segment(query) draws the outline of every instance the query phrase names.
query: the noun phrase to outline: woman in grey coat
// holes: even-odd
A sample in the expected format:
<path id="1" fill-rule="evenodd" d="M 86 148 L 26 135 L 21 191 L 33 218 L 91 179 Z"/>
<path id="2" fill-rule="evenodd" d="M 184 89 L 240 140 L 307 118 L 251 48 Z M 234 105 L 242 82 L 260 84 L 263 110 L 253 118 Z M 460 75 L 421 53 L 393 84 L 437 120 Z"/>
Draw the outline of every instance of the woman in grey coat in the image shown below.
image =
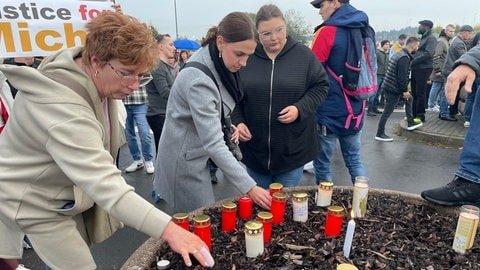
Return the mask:
<path id="1" fill-rule="evenodd" d="M 156 189 L 164 200 L 176 211 L 188 212 L 200 207 L 210 204 L 215 201 L 207 162 L 210 158 L 222 171 L 226 179 L 244 194 L 247 194 L 260 206 L 269 210 L 271 198 L 267 191 L 257 186 L 255 182 L 230 152 L 225 142 L 221 124 L 222 106 L 224 115 L 229 116 L 235 105 L 244 97 L 240 86 L 238 72 L 240 68 L 245 66 L 248 58 L 254 51 L 256 46 L 255 35 L 255 28 L 252 21 L 245 13 L 234 12 L 227 15 L 220 23 L 218 27 L 211 28 L 202 42 L 202 48 L 190 58 L 188 62 L 198 62 L 206 66 L 213 74 L 219 86 L 218 88 L 213 80 L 201 70 L 194 67 L 188 67 L 181 71 L 172 87 L 166 110 L 166 119 L 159 145 L 154 183 Z M 238 142 L 239 133 L 235 131 L 232 137 L 233 141 Z"/>

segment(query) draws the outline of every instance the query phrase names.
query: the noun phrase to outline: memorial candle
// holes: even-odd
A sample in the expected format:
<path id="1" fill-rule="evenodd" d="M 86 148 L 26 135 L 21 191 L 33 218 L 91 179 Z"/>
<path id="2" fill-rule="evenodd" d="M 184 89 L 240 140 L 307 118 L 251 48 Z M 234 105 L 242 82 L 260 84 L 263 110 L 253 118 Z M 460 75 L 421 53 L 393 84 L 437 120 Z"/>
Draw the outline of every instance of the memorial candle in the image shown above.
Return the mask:
<path id="1" fill-rule="evenodd" d="M 325 207 L 330 205 L 331 203 L 332 196 L 333 190 L 333 183 L 328 181 L 320 182 L 320 183 L 318 187 L 317 197 L 316 204 L 318 206 Z"/>
<path id="2" fill-rule="evenodd" d="M 295 221 L 302 222 L 306 222 L 308 218 L 308 194 L 304 192 L 297 192 L 292 195 L 293 213 L 293 220 Z"/>
<path id="3" fill-rule="evenodd" d="M 470 205 L 465 205 L 461 207 L 461 212 L 460 212 L 456 230 L 452 247 L 456 252 L 463 254 L 468 250 L 472 248 L 477 230 L 479 219 L 480 208 Z"/>
<path id="4" fill-rule="evenodd" d="M 347 258 L 349 258 L 350 253 L 353 239 L 355 227 L 356 225 L 354 218 L 353 209 L 351 212 L 351 218 L 349 222 L 348 223 L 347 230 L 344 243 L 343 250 L 344 256 Z"/>
<path id="5" fill-rule="evenodd" d="M 194 234 L 198 236 L 202 241 L 204 241 L 210 250 L 212 249 L 211 232 L 211 224 L 210 219 L 207 215 L 203 214 L 201 214 L 194 217 L 193 220 Z"/>
<path id="6" fill-rule="evenodd" d="M 355 179 L 355 185 L 354 183 L 353 193 L 352 208 L 356 217 L 360 218 L 364 218 L 366 214 L 367 204 L 368 193 L 369 187 L 368 183 L 369 179 L 367 177 L 361 176 L 357 176 Z"/>
<path id="7" fill-rule="evenodd" d="M 275 225 L 280 224 L 284 221 L 285 212 L 287 196 L 285 193 L 283 193 L 275 192 L 272 197 L 271 210 L 273 217 L 272 223 Z"/>
<path id="8" fill-rule="evenodd" d="M 259 255 L 263 254 L 264 250 L 263 233 L 263 224 L 259 222 L 255 221 L 248 221 L 245 225 L 245 230 L 246 252 L 246 256 L 250 258 L 254 258 Z"/>
<path id="9" fill-rule="evenodd" d="M 279 192 L 283 192 L 283 185 L 280 183 L 273 183 L 269 185 L 269 188 L 270 196 L 273 196 L 274 193 Z"/>
<path id="10" fill-rule="evenodd" d="M 270 212 L 266 212 L 262 211 L 257 214 L 257 221 L 261 222 L 263 225 L 263 237 L 264 243 L 268 243 L 270 241 L 272 232 L 272 224 L 273 216 Z"/>
<path id="11" fill-rule="evenodd" d="M 239 215 L 240 219 L 245 220 L 247 220 L 251 218 L 252 216 L 253 203 L 252 199 L 248 196 L 244 195 L 246 196 L 241 196 L 238 203 L 239 205 Z"/>
<path id="12" fill-rule="evenodd" d="M 343 220 L 343 214 L 344 208 L 340 206 L 329 206 L 327 209 L 327 213 L 325 225 L 325 235 L 328 237 L 336 237 L 340 236 Z"/>
<path id="13" fill-rule="evenodd" d="M 177 213 L 172 216 L 172 221 L 176 224 L 188 231 L 190 230 L 189 225 L 190 225 L 189 223 L 188 214 L 186 213 Z"/>
<path id="14" fill-rule="evenodd" d="M 222 211 L 221 215 L 222 225 L 222 231 L 229 233 L 230 232 L 235 231 L 237 218 L 236 219 L 237 208 L 236 204 L 233 202 L 229 201 L 222 204 Z"/>

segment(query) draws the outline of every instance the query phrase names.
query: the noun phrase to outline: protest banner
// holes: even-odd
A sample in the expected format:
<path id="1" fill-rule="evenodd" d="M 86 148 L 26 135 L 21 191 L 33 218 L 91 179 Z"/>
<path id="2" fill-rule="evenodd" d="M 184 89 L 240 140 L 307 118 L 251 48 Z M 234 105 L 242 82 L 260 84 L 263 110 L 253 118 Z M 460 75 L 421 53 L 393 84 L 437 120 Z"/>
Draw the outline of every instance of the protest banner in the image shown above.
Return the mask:
<path id="1" fill-rule="evenodd" d="M 44 56 L 49 55 L 61 49 L 84 45 L 86 35 L 85 24 L 93 18 L 103 10 L 111 10 L 112 2 L 108 1 L 87 1 L 65 0 L 38 0 L 32 1 L 10 0 L 2 0 L 0 4 L 0 58 L 15 57 L 38 56 Z"/>

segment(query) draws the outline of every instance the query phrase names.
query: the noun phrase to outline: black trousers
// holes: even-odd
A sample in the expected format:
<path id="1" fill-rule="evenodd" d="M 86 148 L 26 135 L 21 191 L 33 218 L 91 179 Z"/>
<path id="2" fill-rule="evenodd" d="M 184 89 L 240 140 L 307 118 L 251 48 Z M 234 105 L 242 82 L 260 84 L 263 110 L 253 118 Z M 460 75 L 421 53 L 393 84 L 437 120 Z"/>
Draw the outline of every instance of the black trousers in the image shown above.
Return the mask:
<path id="1" fill-rule="evenodd" d="M 412 106 L 414 118 L 419 117 L 423 122 L 425 119 L 425 106 L 426 102 L 427 82 L 434 68 L 427 68 L 425 69 L 420 69 L 412 70 L 411 83 L 412 92 L 413 100 L 413 106 Z"/>
<path id="2" fill-rule="evenodd" d="M 158 153 L 158 146 L 162 131 L 165 120 L 165 115 L 157 114 L 159 115 L 147 116 L 147 121 L 149 125 L 153 132 L 155 144 L 156 153 Z"/>
<path id="3" fill-rule="evenodd" d="M 390 117 L 394 110 L 396 105 L 403 95 L 401 94 L 395 94 L 390 92 L 384 91 L 385 93 L 385 106 L 382 114 L 378 124 L 377 132 L 377 136 L 385 133 L 385 129 L 386 123 L 389 117 Z M 412 98 L 407 99 L 409 100 L 405 100 L 405 110 L 407 118 L 407 123 L 413 123 L 412 106 Z"/>

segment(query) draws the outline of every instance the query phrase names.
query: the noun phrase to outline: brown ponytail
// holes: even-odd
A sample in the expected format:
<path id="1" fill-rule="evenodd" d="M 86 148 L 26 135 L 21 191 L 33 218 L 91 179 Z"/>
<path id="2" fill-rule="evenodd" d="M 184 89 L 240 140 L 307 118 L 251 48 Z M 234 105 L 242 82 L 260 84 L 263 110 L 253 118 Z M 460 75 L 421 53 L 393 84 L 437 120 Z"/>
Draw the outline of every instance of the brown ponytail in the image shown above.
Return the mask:
<path id="1" fill-rule="evenodd" d="M 219 24 L 218 27 L 213 27 L 209 29 L 206 35 L 202 40 L 201 45 L 202 47 L 208 44 L 212 40 L 216 39 L 220 34 L 227 43 L 231 43 L 255 39 L 255 27 L 252 20 L 246 13 L 242 12 L 233 12 L 225 16 Z"/>

